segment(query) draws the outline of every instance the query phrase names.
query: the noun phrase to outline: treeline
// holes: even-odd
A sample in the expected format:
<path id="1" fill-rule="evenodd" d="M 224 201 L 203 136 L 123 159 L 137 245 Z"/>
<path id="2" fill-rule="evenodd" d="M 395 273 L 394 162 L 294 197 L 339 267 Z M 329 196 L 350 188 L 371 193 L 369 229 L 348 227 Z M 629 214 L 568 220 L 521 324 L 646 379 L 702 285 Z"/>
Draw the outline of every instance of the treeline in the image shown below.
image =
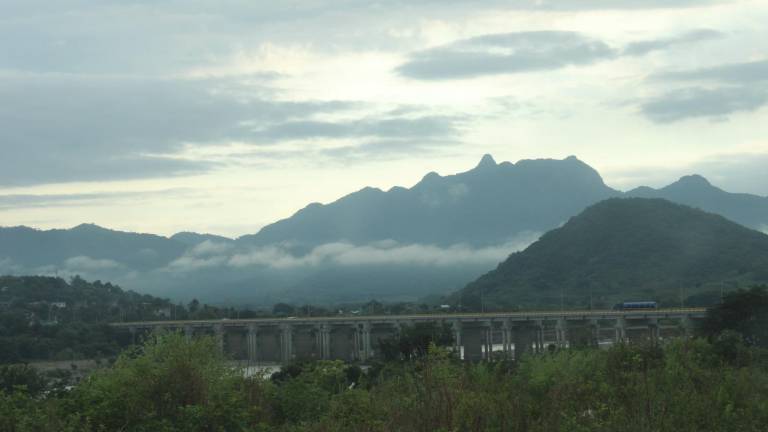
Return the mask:
<path id="1" fill-rule="evenodd" d="M 112 367 L 98 371 L 70 391 L 49 392 L 25 373 L 15 373 L 0 381 L 0 431 L 273 431 L 277 432 L 384 431 L 638 431 L 763 431 L 768 423 L 768 344 L 756 323 L 764 322 L 768 313 L 768 292 L 758 289 L 731 294 L 723 304 L 712 310 L 698 338 L 669 340 L 662 344 L 616 345 L 610 349 L 554 350 L 515 361 L 469 364 L 458 360 L 451 352 L 431 343 L 426 351 L 416 350 L 410 359 L 377 364 L 366 370 L 334 360 L 291 365 L 269 378 L 262 376 L 245 377 L 241 371 L 228 366 L 211 338 L 202 338 L 187 342 L 181 334 L 156 334 L 143 345 L 125 352 Z"/>
<path id="2" fill-rule="evenodd" d="M 302 316 L 324 316 L 340 314 L 360 315 L 441 312 L 441 308 L 409 303 L 384 304 L 374 301 L 363 304 L 342 305 L 338 307 L 296 306 L 281 302 L 266 310 L 237 309 L 233 307 L 220 307 L 204 304 L 195 299 L 186 304 L 174 303 L 169 300 L 122 289 L 116 285 L 99 281 L 90 282 L 76 276 L 68 281 L 61 278 L 37 276 L 0 276 L 0 364 L 40 360 L 63 360 L 93 359 L 115 356 L 131 342 L 126 332 L 117 332 L 107 325 L 111 322 L 173 320 L 196 320 Z"/>
<path id="3" fill-rule="evenodd" d="M 0 280 L 0 354 L 0 364 L 36 360 L 69 360 L 115 356 L 130 342 L 128 336 L 123 333 L 113 331 L 107 324 L 111 322 L 174 319 L 215 319 L 235 315 L 235 310 L 218 308 L 193 302 L 188 306 L 173 303 L 169 300 L 122 289 L 116 285 L 99 281 L 89 282 L 77 276 L 68 281 L 61 278 L 34 276 L 21 277 L 3 276 Z"/>

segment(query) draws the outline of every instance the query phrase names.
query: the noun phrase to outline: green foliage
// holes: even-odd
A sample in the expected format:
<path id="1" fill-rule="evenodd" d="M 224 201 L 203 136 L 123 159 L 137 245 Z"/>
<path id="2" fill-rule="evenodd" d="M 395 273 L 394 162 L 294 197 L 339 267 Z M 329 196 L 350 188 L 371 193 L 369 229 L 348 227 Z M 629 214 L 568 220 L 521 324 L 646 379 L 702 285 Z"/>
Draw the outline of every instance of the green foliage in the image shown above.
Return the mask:
<path id="1" fill-rule="evenodd" d="M 736 333 L 725 332 L 720 339 L 671 340 L 664 345 L 617 345 L 607 350 L 574 349 L 527 356 L 519 362 L 463 363 L 449 352 L 430 343 L 423 357 L 387 363 L 367 373 L 334 360 L 295 364 L 271 379 L 261 377 L 247 378 L 225 364 L 213 340 L 204 338 L 188 342 L 179 334 L 153 335 L 143 347 L 124 353 L 112 367 L 95 373 L 70 393 L 34 398 L 21 386 L 11 393 L 0 391 L 0 432 L 11 431 L 274 431 L 358 432 L 507 431 L 546 432 L 550 431 L 695 432 L 706 430 L 762 431 L 768 422 L 768 364 L 759 348 L 745 346 Z"/>
<path id="2" fill-rule="evenodd" d="M 179 333 L 153 334 L 142 347 L 124 354 L 119 358 L 112 368 L 94 373 L 90 378 L 78 387 L 73 396 L 74 403 L 81 408 L 82 417 L 94 425 L 111 430 L 126 428 L 133 430 L 215 430 L 223 428 L 227 430 L 241 430 L 245 421 L 243 395 L 235 390 L 239 377 L 235 370 L 226 366 L 223 358 L 218 352 L 214 338 L 201 338 L 188 341 Z"/>
<path id="3" fill-rule="evenodd" d="M 15 365 L 0 365 L 0 390 L 10 394 L 20 388 L 24 391 L 33 396 L 37 395 L 44 390 L 46 386 L 46 382 L 45 378 L 38 374 L 38 372 L 30 366 L 21 364 Z"/>
<path id="4" fill-rule="evenodd" d="M 706 336 L 711 338 L 716 337 L 725 331 L 732 331 L 740 335 L 746 344 L 768 348 L 768 287 L 754 287 L 748 290 L 740 290 L 727 294 L 724 298 L 722 303 L 710 308 L 700 330 Z"/>
<path id="5" fill-rule="evenodd" d="M 378 340 L 379 350 L 386 361 L 391 361 L 401 359 L 409 360 L 415 358 L 421 358 L 426 356 L 429 348 L 433 343 L 442 346 L 450 346 L 453 342 L 453 334 L 448 324 L 437 324 L 431 323 L 418 323 L 411 326 L 405 325 L 401 327 L 397 335 L 392 337 Z"/>

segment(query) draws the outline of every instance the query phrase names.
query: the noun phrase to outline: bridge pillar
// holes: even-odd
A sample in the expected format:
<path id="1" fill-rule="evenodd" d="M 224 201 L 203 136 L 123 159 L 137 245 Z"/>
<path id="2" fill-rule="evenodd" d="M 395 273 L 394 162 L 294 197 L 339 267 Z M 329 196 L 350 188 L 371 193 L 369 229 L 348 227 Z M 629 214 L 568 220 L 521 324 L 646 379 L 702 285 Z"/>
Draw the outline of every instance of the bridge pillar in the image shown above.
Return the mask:
<path id="1" fill-rule="evenodd" d="M 331 332 L 328 324 L 321 324 L 316 327 L 316 345 L 319 352 L 318 354 L 320 359 L 326 360 L 330 359 L 330 349 L 331 345 L 330 336 Z"/>
<path id="2" fill-rule="evenodd" d="M 250 362 L 256 362 L 258 358 L 257 345 L 258 328 L 255 324 L 250 324 L 247 329 L 247 337 L 246 341 L 247 349 L 247 357 Z"/>
<path id="3" fill-rule="evenodd" d="M 622 316 L 616 317 L 615 326 L 615 343 L 620 343 L 626 341 L 626 319 Z"/>
<path id="4" fill-rule="evenodd" d="M 366 361 L 372 356 L 371 347 L 371 327 L 370 323 L 366 322 L 361 324 L 355 324 L 355 355 L 359 361 Z"/>
<path id="5" fill-rule="evenodd" d="M 559 318 L 556 323 L 555 331 L 556 333 L 556 345 L 560 348 L 564 348 L 568 345 L 567 334 L 567 323 L 564 318 Z"/>
<path id="6" fill-rule="evenodd" d="M 492 360 L 493 346 L 493 328 L 492 324 L 488 323 L 485 328 L 483 341 L 484 347 L 484 358 L 488 361 Z"/>
<path id="7" fill-rule="evenodd" d="M 529 323 L 520 323 L 514 327 L 513 335 L 514 347 L 514 356 L 515 360 L 521 359 L 523 355 L 531 351 L 538 337 L 538 327 Z"/>
<path id="8" fill-rule="evenodd" d="M 544 352 L 545 348 L 545 342 L 544 338 L 545 332 L 544 322 L 541 320 L 537 320 L 534 328 L 535 336 L 534 342 L 533 346 L 534 352 L 540 353 Z"/>
<path id="9" fill-rule="evenodd" d="M 459 358 L 462 359 L 462 326 L 460 321 L 452 321 L 451 326 L 453 332 L 454 344 L 454 351 Z"/>
<path id="10" fill-rule="evenodd" d="M 689 338 L 693 335 L 693 331 L 694 327 L 693 323 L 689 316 L 686 315 L 681 318 L 680 323 L 684 337 Z"/>
<path id="11" fill-rule="evenodd" d="M 483 359 L 483 348 L 485 329 L 484 327 L 478 327 L 474 326 L 472 327 L 464 327 L 462 330 L 462 341 L 464 349 L 464 359 L 468 361 L 478 361 Z"/>
<path id="12" fill-rule="evenodd" d="M 194 334 L 194 330 L 192 326 L 188 325 L 184 325 L 184 334 L 186 342 L 191 342 Z"/>
<path id="13" fill-rule="evenodd" d="M 595 319 L 591 319 L 589 322 L 591 337 L 591 345 L 596 348 L 599 347 L 600 339 L 600 330 L 599 322 Z"/>
<path id="14" fill-rule="evenodd" d="M 365 344 L 366 360 L 371 359 L 374 355 L 373 343 L 372 338 L 372 327 L 370 323 L 365 323 L 364 327 L 365 329 L 364 340 Z"/>
<path id="15" fill-rule="evenodd" d="M 658 320 L 657 318 L 651 318 L 648 320 L 649 324 L 649 337 L 651 341 L 655 343 L 656 342 L 660 339 L 660 332 Z"/>
<path id="16" fill-rule="evenodd" d="M 512 325 L 509 320 L 505 320 L 502 325 L 502 342 L 504 355 L 506 359 L 512 358 L 512 354 L 514 342 L 513 337 L 513 329 Z"/>
<path id="17" fill-rule="evenodd" d="M 224 328 L 222 324 L 215 324 L 213 329 L 214 331 L 214 335 L 217 347 L 220 353 L 225 354 L 224 347 Z"/>
<path id="18" fill-rule="evenodd" d="M 280 342 L 281 350 L 281 361 L 286 363 L 291 361 L 293 357 L 293 329 L 291 324 L 282 324 L 280 327 L 280 332 L 281 338 Z"/>

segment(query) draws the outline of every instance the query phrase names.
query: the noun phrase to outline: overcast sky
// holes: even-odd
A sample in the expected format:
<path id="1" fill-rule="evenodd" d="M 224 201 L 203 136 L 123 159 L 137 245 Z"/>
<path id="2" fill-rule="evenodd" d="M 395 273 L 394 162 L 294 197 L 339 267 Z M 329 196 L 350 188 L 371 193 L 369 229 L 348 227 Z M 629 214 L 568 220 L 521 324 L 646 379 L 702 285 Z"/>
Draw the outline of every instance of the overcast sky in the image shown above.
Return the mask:
<path id="1" fill-rule="evenodd" d="M 4 0 L 0 24 L 0 225 L 26 225 L 43 228 L 68 227 L 90 221 L 110 228 L 167 234 L 185 229 L 234 236 L 255 232 L 263 225 L 288 216 L 311 201 L 328 202 L 368 185 L 387 189 L 395 185 L 411 186 L 430 170 L 449 175 L 473 167 L 484 153 L 494 154 L 496 161 L 577 156 L 600 171 L 608 185 L 624 190 L 640 185 L 662 186 L 685 174 L 699 173 L 726 190 L 768 195 L 768 4 L 763 0 L 465 0 L 289 0 L 268 2 L 247 0 Z"/>

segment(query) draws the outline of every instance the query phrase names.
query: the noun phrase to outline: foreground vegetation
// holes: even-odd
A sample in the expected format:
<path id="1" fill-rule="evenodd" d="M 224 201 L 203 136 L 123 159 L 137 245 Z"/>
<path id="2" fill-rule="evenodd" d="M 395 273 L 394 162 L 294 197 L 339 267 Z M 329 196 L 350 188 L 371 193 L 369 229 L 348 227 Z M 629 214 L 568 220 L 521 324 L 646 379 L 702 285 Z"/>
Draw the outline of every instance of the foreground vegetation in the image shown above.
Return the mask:
<path id="1" fill-rule="evenodd" d="M 619 345 L 607 350 L 569 350 L 528 357 L 518 363 L 507 362 L 464 364 L 433 344 L 423 358 L 377 365 L 366 371 L 334 360 L 292 365 L 269 378 L 260 376 L 245 378 L 240 371 L 228 367 L 209 338 L 188 342 L 178 334 L 155 335 L 142 346 L 124 353 L 111 368 L 98 371 L 71 391 L 48 388 L 30 373 L 4 373 L 5 382 L 0 381 L 0 431 L 426 431 L 763 431 L 768 423 L 768 359 L 764 350 L 747 346 L 737 333 L 727 332 L 711 342 L 702 339 L 673 341 L 663 345 Z"/>
<path id="2" fill-rule="evenodd" d="M 0 432 L 63 431 L 262 431 L 289 432 L 312 431 L 638 431 L 764 431 L 768 425 L 768 340 L 765 336 L 768 294 L 764 288 L 734 293 L 710 311 L 699 338 L 670 340 L 655 344 L 617 345 L 608 350 L 555 350 L 514 361 L 466 364 L 435 344 L 436 339 L 414 337 L 415 345 L 406 350 L 412 354 L 364 369 L 335 360 L 290 365 L 274 375 L 245 377 L 242 371 L 229 366 L 210 337 L 188 341 L 179 333 L 154 334 L 142 345 L 125 351 L 111 367 L 97 371 L 70 390 L 62 381 L 42 377 L 26 365 L 0 366 Z"/>

